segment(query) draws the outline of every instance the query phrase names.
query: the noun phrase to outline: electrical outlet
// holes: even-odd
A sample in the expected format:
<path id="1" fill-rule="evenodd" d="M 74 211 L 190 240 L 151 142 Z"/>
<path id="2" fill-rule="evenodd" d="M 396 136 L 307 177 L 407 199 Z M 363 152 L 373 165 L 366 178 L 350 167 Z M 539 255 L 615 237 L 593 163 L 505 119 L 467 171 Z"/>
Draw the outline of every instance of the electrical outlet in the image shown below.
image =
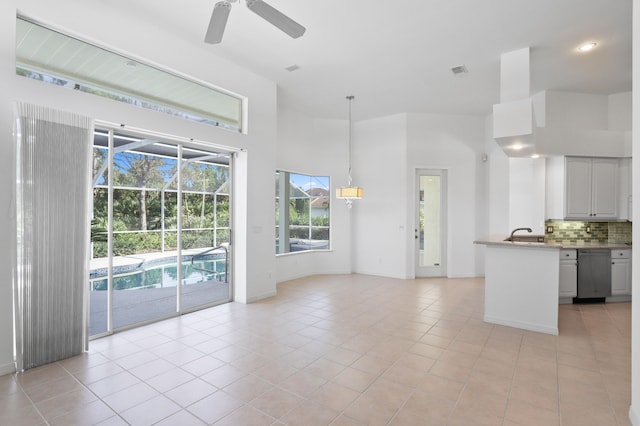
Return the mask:
<path id="1" fill-rule="evenodd" d="M 554 229 L 553 226 L 547 226 L 546 229 L 546 233 L 551 234 L 549 233 L 553 233 Z"/>

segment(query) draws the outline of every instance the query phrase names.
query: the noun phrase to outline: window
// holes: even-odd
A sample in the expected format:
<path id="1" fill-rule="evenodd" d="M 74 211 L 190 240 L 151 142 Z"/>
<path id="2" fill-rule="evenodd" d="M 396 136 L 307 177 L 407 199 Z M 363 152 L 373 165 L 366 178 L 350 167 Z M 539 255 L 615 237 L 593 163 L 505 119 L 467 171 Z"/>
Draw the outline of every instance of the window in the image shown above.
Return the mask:
<path id="1" fill-rule="evenodd" d="M 328 176 L 315 176 L 293 173 L 285 171 L 276 171 L 276 225 L 275 229 L 276 247 L 276 254 L 313 250 L 328 250 L 330 246 L 330 219 L 330 185 Z"/>
<path id="2" fill-rule="evenodd" d="M 52 30 L 18 16 L 16 23 L 16 74 L 63 87 L 81 91 L 137 106 L 181 117 L 187 119 L 236 131 L 242 131 L 242 99 L 227 92 L 182 77 L 167 71 L 150 66 L 135 60 Z"/>

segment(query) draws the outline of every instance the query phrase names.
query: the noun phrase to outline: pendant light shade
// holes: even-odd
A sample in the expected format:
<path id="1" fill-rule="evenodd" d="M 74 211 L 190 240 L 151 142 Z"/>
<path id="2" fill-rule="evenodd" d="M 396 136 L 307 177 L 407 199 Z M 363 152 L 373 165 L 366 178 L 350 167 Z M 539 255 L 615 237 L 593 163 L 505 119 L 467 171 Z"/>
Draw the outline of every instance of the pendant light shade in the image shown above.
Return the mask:
<path id="1" fill-rule="evenodd" d="M 351 208 L 353 199 L 362 199 L 364 195 L 364 188 L 352 185 L 352 178 L 351 173 L 352 167 L 351 163 L 352 143 L 352 128 L 351 107 L 351 103 L 354 98 L 355 97 L 351 95 L 346 97 L 349 104 L 349 113 L 348 120 L 349 124 L 348 147 L 348 186 L 342 187 L 336 189 L 336 197 L 340 199 L 345 199 L 347 207 Z"/>
<path id="2" fill-rule="evenodd" d="M 336 193 L 336 198 L 347 199 L 359 199 L 363 198 L 364 194 L 364 189 L 361 187 L 356 187 L 351 186 L 347 187 L 343 187 L 337 188 Z"/>

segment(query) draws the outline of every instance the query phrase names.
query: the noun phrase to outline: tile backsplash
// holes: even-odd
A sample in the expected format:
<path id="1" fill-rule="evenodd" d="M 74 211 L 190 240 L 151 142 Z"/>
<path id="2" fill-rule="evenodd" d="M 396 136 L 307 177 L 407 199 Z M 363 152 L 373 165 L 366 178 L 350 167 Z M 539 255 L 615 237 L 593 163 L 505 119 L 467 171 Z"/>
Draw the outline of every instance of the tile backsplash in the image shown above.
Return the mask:
<path id="1" fill-rule="evenodd" d="M 632 222 L 595 222 L 577 221 L 547 220 L 545 223 L 545 230 L 553 227 L 553 232 L 545 232 L 545 241 L 555 243 L 574 243 L 578 244 L 585 243 L 632 243 Z"/>

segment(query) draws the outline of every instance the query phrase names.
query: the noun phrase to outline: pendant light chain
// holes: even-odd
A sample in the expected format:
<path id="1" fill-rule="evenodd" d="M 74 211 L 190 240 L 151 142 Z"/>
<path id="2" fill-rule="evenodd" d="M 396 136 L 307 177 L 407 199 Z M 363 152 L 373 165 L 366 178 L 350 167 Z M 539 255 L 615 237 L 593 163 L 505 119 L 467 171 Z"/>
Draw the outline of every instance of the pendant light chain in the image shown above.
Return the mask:
<path id="1" fill-rule="evenodd" d="M 340 199 L 344 199 L 348 208 L 351 208 L 353 200 L 363 198 L 364 192 L 363 188 L 358 186 L 352 186 L 353 179 L 352 178 L 352 133 L 353 129 L 352 120 L 352 101 L 354 98 L 353 94 L 345 97 L 349 101 L 348 110 L 348 153 L 348 186 L 342 187 L 336 189 L 336 197 Z"/>

